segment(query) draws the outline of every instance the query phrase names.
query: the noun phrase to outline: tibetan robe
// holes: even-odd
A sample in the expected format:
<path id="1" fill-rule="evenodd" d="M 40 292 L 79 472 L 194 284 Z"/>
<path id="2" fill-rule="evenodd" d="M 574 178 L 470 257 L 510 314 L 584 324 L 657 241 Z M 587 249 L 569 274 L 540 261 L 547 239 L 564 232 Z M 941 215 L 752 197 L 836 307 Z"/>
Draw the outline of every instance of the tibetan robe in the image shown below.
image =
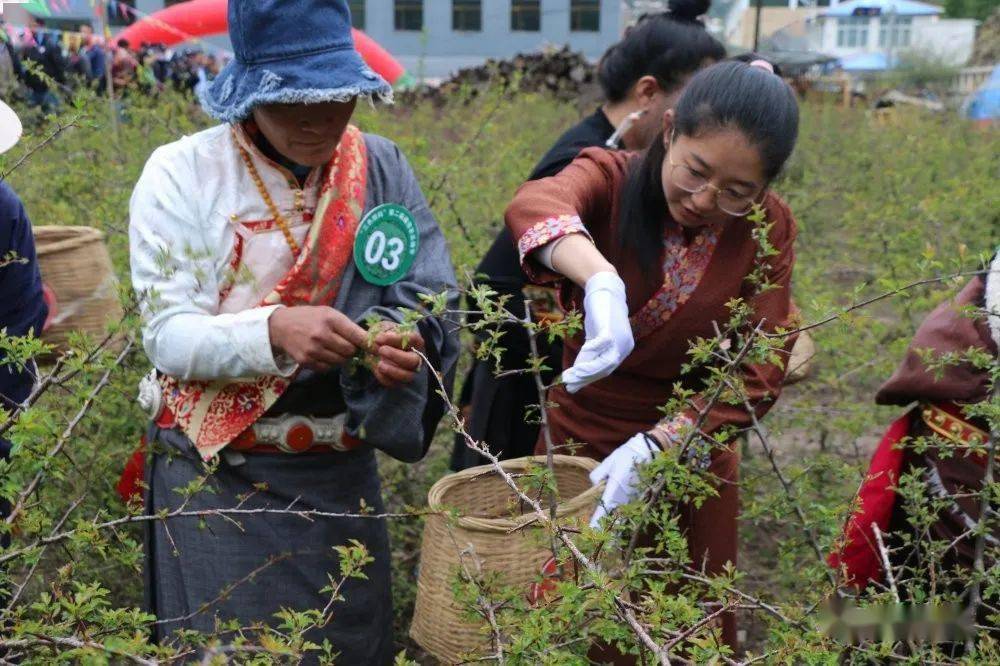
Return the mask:
<path id="1" fill-rule="evenodd" d="M 760 295 L 745 278 L 758 266 L 758 245 L 752 236 L 753 224 L 746 219 L 732 218 L 723 227 L 706 229 L 689 238 L 664 210 L 664 235 L 660 266 L 654 274 L 643 273 L 634 257 L 620 246 L 617 236 L 620 195 L 630 167 L 640 158 L 637 154 L 590 148 L 556 176 L 523 184 L 506 213 L 506 223 L 514 235 L 525 270 L 536 281 L 549 282 L 558 278 L 532 258 L 532 252 L 569 233 L 587 234 L 625 282 L 635 348 L 613 373 L 572 395 L 560 386 L 550 391 L 552 435 L 557 445 L 570 441 L 584 444 L 578 453 L 601 459 L 638 432 L 647 431 L 660 421 L 670 431 L 696 420 L 706 405 L 699 396 L 685 413 L 663 415 L 659 409 L 671 399 L 675 383 L 695 391 L 702 389 L 703 374 L 682 375 L 682 366 L 691 360 L 686 351 L 694 340 L 715 337 L 714 323 L 723 329 L 731 314 L 726 302 L 741 297 L 752 305 L 754 324 L 761 322 L 766 331 L 792 327 L 791 284 L 796 226 L 788 207 L 772 192 L 763 200 L 775 254 L 766 258 L 764 271 L 773 288 Z M 719 496 L 706 501 L 700 509 L 681 507 L 682 520 L 694 563 L 705 562 L 707 572 L 720 572 L 726 562 L 736 562 L 739 452 L 734 446 L 714 450 L 709 469 L 718 479 Z M 748 398 L 759 418 L 772 407 L 782 387 L 783 368 L 776 364 L 746 364 L 739 371 Z M 717 403 L 708 407 L 701 430 L 709 435 L 725 426 L 747 427 L 752 419 L 742 405 Z M 565 307 L 583 311 L 583 291 L 563 280 L 561 296 Z M 582 332 L 565 342 L 564 367 L 571 367 L 585 340 Z M 726 621 L 725 639 L 735 645 L 735 624 Z M 794 341 L 789 335 L 783 348 L 787 354 Z M 539 437 L 537 452 L 544 452 L 544 441 Z"/>
<path id="2" fill-rule="evenodd" d="M 454 290 L 455 280 L 444 238 L 404 157 L 392 142 L 348 128 L 331 163 L 300 180 L 261 151 L 244 126 L 217 126 L 158 149 L 149 160 L 132 196 L 130 235 L 133 284 L 142 303 L 144 348 L 158 371 L 164 400 L 173 418 L 154 422 L 148 435 L 152 450 L 145 474 L 147 511 L 152 514 L 227 509 L 313 510 L 333 514 L 383 511 L 375 449 L 407 462 L 422 458 L 442 412 L 437 384 L 425 366 L 410 384 L 386 390 L 362 367 L 319 373 L 301 370 L 271 350 L 267 321 L 274 308 L 303 304 L 332 306 L 363 326 L 372 317 L 401 322 L 400 308 L 421 309 L 419 295 Z M 303 518 L 278 512 L 240 516 L 176 517 L 148 523 L 146 573 L 150 609 L 163 621 L 156 628 L 161 642 L 182 628 L 212 633 L 220 620 L 277 626 L 279 610 L 323 610 L 331 599 L 322 590 L 339 577 L 337 547 L 357 539 L 376 560 L 365 569 L 367 580 L 350 579 L 341 591 L 345 600 L 332 604 L 332 620 L 307 635 L 316 644 L 328 639 L 344 663 L 391 664 L 393 649 L 388 532 L 384 520 L 373 518 Z M 403 206 L 412 214 L 419 236 L 419 250 L 408 273 L 388 287 L 366 282 L 351 258 L 356 228 L 365 213 L 386 202 Z M 225 448 L 239 430 L 259 419 L 291 414 L 323 418 L 343 416 L 345 438 L 361 444 L 346 452 L 242 453 Z M 419 324 L 430 360 L 448 377 L 459 353 L 454 328 L 431 316 Z M 243 160 L 246 152 L 303 253 L 296 260 Z M 187 498 L 180 490 L 206 475 L 206 489 Z M 203 460 L 214 458 L 219 466 L 209 475 Z"/>

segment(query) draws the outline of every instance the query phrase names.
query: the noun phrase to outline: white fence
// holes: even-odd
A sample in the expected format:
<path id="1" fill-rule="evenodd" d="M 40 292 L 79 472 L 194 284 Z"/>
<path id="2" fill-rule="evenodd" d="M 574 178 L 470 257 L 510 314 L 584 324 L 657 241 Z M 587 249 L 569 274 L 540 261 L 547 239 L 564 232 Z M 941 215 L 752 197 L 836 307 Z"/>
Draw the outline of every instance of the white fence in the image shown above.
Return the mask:
<path id="1" fill-rule="evenodd" d="M 952 94 L 963 96 L 970 94 L 980 87 L 989 77 L 995 67 L 994 65 L 971 67 L 964 68 L 954 77 L 951 88 Z"/>

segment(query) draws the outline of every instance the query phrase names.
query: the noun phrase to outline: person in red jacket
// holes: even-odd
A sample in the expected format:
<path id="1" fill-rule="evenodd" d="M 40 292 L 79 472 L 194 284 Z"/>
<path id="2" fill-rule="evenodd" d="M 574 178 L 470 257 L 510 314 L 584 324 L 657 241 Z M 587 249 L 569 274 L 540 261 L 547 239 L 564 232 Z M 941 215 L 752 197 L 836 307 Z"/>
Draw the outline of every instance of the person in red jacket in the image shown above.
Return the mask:
<path id="1" fill-rule="evenodd" d="M 997 358 L 1000 347 L 1000 253 L 982 274 L 972 278 L 959 293 L 936 307 L 919 326 L 899 367 L 875 395 L 877 404 L 906 406 L 917 403 L 891 426 L 874 454 L 858 496 L 857 509 L 847 521 L 843 540 L 828 562 L 844 575 L 845 583 L 864 589 L 870 582 L 886 583 L 885 559 L 880 552 L 876 530 L 881 531 L 895 579 L 914 577 L 921 554 L 938 544 L 945 544 L 938 570 L 952 572 L 959 587 L 963 589 L 975 562 L 975 531 L 981 521 L 981 496 L 987 458 L 984 450 L 991 436 L 987 422 L 969 414 L 965 408 L 991 399 L 990 369 L 967 361 L 945 364 L 943 368 L 932 368 L 933 361 L 948 353 L 960 359 L 972 350 Z M 905 504 L 895 490 L 902 476 L 915 473 L 926 483 L 927 496 L 940 507 L 928 531 L 915 533 Z M 994 520 L 986 532 L 986 567 L 994 559 L 991 555 L 1000 545 L 1000 526 Z M 941 579 L 936 583 L 942 591 L 946 585 Z M 919 440 L 930 446 L 912 446 Z"/>

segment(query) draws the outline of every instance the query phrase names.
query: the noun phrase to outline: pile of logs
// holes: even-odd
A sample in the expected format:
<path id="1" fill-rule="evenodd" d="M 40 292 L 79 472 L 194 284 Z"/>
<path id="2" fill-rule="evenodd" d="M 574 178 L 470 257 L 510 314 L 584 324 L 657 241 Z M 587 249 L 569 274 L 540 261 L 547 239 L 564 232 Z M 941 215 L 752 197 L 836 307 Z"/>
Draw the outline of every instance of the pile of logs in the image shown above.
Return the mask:
<path id="1" fill-rule="evenodd" d="M 595 66 L 580 53 L 571 51 L 567 46 L 560 49 L 527 54 L 519 54 L 508 60 L 487 60 L 483 65 L 461 69 L 454 76 L 437 86 L 422 85 L 402 93 L 403 100 L 410 101 L 429 99 L 439 104 L 461 93 L 473 96 L 486 87 L 500 85 L 504 87 L 517 86 L 518 90 L 529 92 L 547 92 L 561 99 L 573 100 L 579 98 L 581 92 L 591 87 L 595 80 Z"/>

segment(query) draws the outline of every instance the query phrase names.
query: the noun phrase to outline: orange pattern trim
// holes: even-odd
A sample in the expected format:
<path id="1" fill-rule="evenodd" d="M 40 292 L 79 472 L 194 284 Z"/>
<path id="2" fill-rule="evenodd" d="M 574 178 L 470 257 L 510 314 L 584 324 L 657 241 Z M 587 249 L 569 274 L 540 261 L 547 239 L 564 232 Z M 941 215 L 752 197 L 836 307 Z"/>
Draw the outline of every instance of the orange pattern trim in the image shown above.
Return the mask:
<path id="1" fill-rule="evenodd" d="M 931 403 L 924 403 L 921 407 L 921 416 L 925 424 L 933 431 L 948 440 L 960 444 L 974 446 L 984 445 L 988 440 L 989 434 L 983 430 L 961 419 L 935 404 Z"/>

